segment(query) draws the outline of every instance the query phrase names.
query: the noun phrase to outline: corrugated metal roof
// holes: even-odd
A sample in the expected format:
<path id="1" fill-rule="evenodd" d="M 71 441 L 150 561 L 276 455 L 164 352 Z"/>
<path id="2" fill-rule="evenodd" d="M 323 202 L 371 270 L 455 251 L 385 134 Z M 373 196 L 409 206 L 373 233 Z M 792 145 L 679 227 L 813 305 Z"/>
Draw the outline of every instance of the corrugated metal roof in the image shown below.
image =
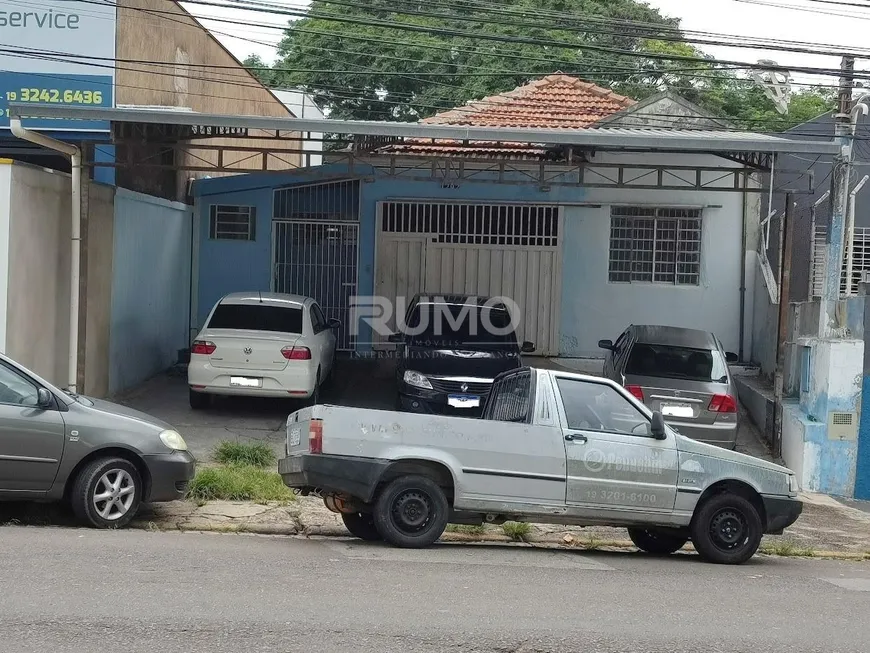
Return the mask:
<path id="1" fill-rule="evenodd" d="M 328 119 L 307 119 L 213 114 L 55 105 L 10 103 L 10 115 L 14 118 L 41 117 L 123 122 L 228 127 L 305 132 L 333 133 L 351 135 L 369 135 L 478 141 L 572 145 L 599 149 L 619 150 L 626 149 L 718 153 L 746 151 L 774 153 L 836 154 L 840 148 L 833 142 L 791 140 L 769 135 L 734 131 L 684 130 L 645 128 L 546 129 L 474 127 L 369 121 L 351 121 Z"/>

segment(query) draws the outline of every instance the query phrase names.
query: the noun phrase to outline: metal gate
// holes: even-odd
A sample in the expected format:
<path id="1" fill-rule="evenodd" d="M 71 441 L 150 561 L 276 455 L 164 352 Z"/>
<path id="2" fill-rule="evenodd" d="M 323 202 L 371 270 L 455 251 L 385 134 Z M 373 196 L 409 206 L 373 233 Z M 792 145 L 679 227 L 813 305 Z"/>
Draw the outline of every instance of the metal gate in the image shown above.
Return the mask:
<path id="1" fill-rule="evenodd" d="M 337 335 L 337 349 L 342 351 L 353 350 L 356 344 L 351 334 L 350 311 L 351 297 L 356 295 L 359 223 L 336 222 L 284 221 L 273 221 L 274 292 L 311 296 L 318 302 L 327 318 L 336 318 L 342 322 Z"/>
<path id="2" fill-rule="evenodd" d="M 409 298 L 418 292 L 469 294 L 510 297 L 520 308 L 518 337 L 535 342 L 537 355 L 553 355 L 558 353 L 559 311 L 561 297 L 561 253 L 560 238 L 562 219 L 560 207 L 552 205 L 461 203 L 414 201 L 395 201 L 379 203 L 376 267 L 376 294 L 395 300 L 401 297 Z M 382 339 L 377 346 L 386 346 Z"/>

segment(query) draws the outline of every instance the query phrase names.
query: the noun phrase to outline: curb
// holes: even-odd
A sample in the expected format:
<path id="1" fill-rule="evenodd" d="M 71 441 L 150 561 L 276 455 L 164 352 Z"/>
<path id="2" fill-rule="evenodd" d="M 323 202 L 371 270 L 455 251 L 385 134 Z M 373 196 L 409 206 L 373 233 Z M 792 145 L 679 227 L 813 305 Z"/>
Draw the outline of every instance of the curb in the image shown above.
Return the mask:
<path id="1" fill-rule="evenodd" d="M 139 521 L 130 524 L 129 528 L 151 531 L 172 531 L 196 533 L 220 533 L 245 534 L 302 538 L 332 538 L 353 539 L 349 533 L 335 529 L 300 529 L 290 525 L 272 524 L 223 524 L 219 523 L 187 524 L 183 523 L 169 524 Z M 590 551 L 601 550 L 638 550 L 630 540 L 608 540 L 594 541 L 572 538 L 568 542 L 564 537 L 548 537 L 523 540 L 516 540 L 503 535 L 491 534 L 476 535 L 463 533 L 445 532 L 437 541 L 442 542 L 475 544 L 488 543 L 506 544 L 553 549 Z M 759 549 L 758 555 L 773 558 L 792 558 L 812 560 L 824 559 L 850 561 L 870 561 L 870 553 L 826 551 L 813 551 L 812 555 L 783 555 Z M 679 553 L 687 554 L 694 553 L 694 548 L 689 544 Z"/>

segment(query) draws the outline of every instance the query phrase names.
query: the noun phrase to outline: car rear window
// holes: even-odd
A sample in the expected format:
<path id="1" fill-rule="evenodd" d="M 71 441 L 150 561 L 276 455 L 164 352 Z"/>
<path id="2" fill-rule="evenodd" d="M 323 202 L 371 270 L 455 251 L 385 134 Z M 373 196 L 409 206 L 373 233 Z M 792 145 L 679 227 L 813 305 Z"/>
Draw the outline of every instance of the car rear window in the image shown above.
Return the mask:
<path id="1" fill-rule="evenodd" d="M 468 345 L 502 347 L 508 345 L 517 345 L 516 333 L 511 328 L 511 319 L 507 310 L 474 305 L 423 304 L 414 308 L 408 318 L 406 328 L 412 342 L 433 345 Z"/>
<path id="2" fill-rule="evenodd" d="M 626 375 L 723 383 L 727 381 L 727 364 L 718 350 L 701 349 L 675 346 L 638 343 L 632 349 L 626 367 Z"/>
<path id="3" fill-rule="evenodd" d="M 219 304 L 215 310 L 207 326 L 211 329 L 223 329 L 252 330 L 301 334 L 303 325 L 303 309 L 299 307 L 279 307 L 266 305 L 246 304 Z"/>

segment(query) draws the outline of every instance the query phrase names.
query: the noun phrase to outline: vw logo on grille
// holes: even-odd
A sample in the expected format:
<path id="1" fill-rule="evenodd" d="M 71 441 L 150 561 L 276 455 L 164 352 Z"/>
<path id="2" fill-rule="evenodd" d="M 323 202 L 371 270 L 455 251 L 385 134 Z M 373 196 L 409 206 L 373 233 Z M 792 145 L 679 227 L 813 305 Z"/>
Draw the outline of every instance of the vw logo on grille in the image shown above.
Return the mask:
<path id="1" fill-rule="evenodd" d="M 469 388 L 468 384 L 466 383 L 462 383 L 461 387 L 460 385 L 460 390 L 463 392 L 467 392 Z"/>
<path id="2" fill-rule="evenodd" d="M 243 351 L 244 353 L 244 354 L 248 355 L 252 354 L 252 350 L 253 351 L 251 347 L 245 347 Z"/>

